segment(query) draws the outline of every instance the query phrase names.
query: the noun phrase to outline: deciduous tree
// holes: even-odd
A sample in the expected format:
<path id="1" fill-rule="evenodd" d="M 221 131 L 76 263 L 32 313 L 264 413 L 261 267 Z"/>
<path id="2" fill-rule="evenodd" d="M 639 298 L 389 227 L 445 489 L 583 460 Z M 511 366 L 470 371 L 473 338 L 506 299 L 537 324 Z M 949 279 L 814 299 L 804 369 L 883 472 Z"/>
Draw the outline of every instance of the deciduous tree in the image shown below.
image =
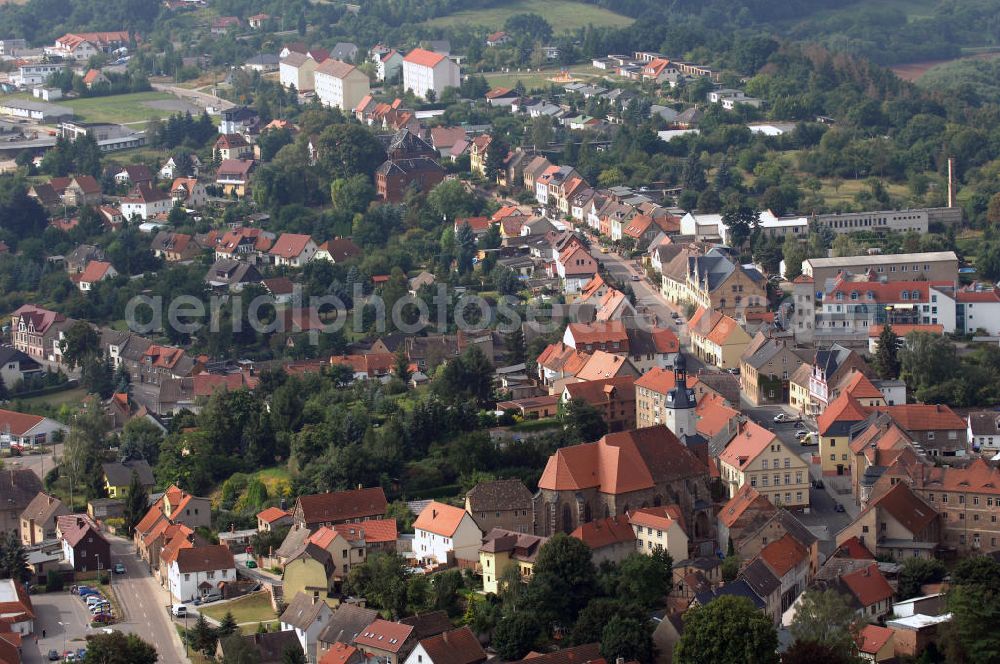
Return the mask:
<path id="1" fill-rule="evenodd" d="M 746 664 L 778 664 L 777 650 L 778 644 L 777 633 L 770 619 L 745 598 L 733 596 L 723 596 L 704 606 L 690 609 L 684 616 L 684 631 L 674 652 L 674 661 L 678 664 L 719 664 L 723 662 L 740 662 Z"/>

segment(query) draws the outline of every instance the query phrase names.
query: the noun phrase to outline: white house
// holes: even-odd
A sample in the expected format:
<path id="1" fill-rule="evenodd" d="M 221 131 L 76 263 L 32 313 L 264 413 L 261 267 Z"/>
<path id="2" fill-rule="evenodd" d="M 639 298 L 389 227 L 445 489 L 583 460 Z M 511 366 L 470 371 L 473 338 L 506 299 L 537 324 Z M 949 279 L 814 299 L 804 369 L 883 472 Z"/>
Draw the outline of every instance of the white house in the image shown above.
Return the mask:
<path id="1" fill-rule="evenodd" d="M 406 659 L 404 664 L 478 664 L 486 661 L 487 655 L 476 637 L 467 625 L 463 627 L 446 631 L 426 638 L 418 642 Z"/>
<path id="2" fill-rule="evenodd" d="M 658 549 L 667 552 L 676 560 L 684 560 L 688 558 L 688 537 L 680 522 L 681 514 L 676 505 L 671 506 L 635 509 L 628 517 L 636 537 L 636 551 L 645 555 L 651 555 Z"/>
<path id="3" fill-rule="evenodd" d="M 318 248 L 311 236 L 302 234 L 283 233 L 268 252 L 276 264 L 293 267 L 302 267 L 313 259 Z"/>
<path id="4" fill-rule="evenodd" d="M 403 55 L 394 49 L 373 51 L 371 59 L 376 64 L 376 76 L 379 81 L 392 80 L 397 76 L 403 64 Z"/>
<path id="5" fill-rule="evenodd" d="M 992 411 L 978 411 L 967 414 L 967 434 L 970 445 L 982 454 L 994 455 L 1000 451 L 1000 412 Z"/>
<path id="6" fill-rule="evenodd" d="M 77 283 L 80 290 L 84 292 L 88 292 L 93 289 L 95 283 L 108 279 L 112 279 L 118 275 L 117 271 L 110 263 L 103 261 L 89 261 L 82 273 L 74 276 L 80 280 Z"/>
<path id="7" fill-rule="evenodd" d="M 720 238 L 720 226 L 722 223 L 722 214 L 704 214 L 689 212 L 682 217 L 680 224 L 680 234 L 694 236 L 696 240 Z"/>
<path id="8" fill-rule="evenodd" d="M 308 595 L 300 591 L 291 601 L 280 617 L 281 631 L 294 631 L 305 653 L 315 653 L 319 635 L 332 618 L 333 612 L 329 605 L 316 594 Z"/>
<path id="9" fill-rule="evenodd" d="M 598 265 L 587 249 L 578 244 L 570 244 L 557 258 L 555 262 L 556 276 L 563 280 L 565 293 L 578 293 L 598 272 Z"/>
<path id="10" fill-rule="evenodd" d="M 413 544 L 413 551 L 419 561 L 431 565 L 446 564 L 452 559 L 476 562 L 479 558 L 479 548 L 481 544 L 482 533 L 471 515 L 463 509 L 433 501 L 422 510 L 414 524 L 415 536 Z"/>
<path id="11" fill-rule="evenodd" d="M 187 173 L 181 172 L 174 157 L 170 157 L 161 168 L 158 174 L 161 179 L 168 179 L 172 180 L 178 177 L 190 176 L 197 177 L 201 166 L 201 162 L 196 155 L 190 154 L 191 172 Z"/>
<path id="12" fill-rule="evenodd" d="M 461 80 L 460 68 L 457 64 L 444 55 L 423 49 L 418 48 L 411 51 L 403 60 L 403 90 L 412 90 L 416 96 L 427 99 L 427 93 L 432 90 L 438 98 L 447 87 L 459 87 Z"/>
<path id="13" fill-rule="evenodd" d="M 353 65 L 333 58 L 329 58 L 316 67 L 314 74 L 314 88 L 316 96 L 324 105 L 339 108 L 343 110 L 353 110 L 370 91 L 369 77 Z"/>
<path id="14" fill-rule="evenodd" d="M 304 54 L 291 52 L 279 60 L 279 82 L 286 88 L 294 87 L 299 92 L 314 90 L 314 74 L 319 64 L 314 59 Z"/>
<path id="15" fill-rule="evenodd" d="M 146 220 L 159 214 L 168 214 L 173 206 L 173 201 L 170 196 L 146 184 L 140 184 L 131 190 L 129 194 L 121 199 L 120 209 L 126 219 L 137 217 Z"/>
<path id="16" fill-rule="evenodd" d="M 192 601 L 196 598 L 219 592 L 221 582 L 231 582 L 236 580 L 236 572 L 233 554 L 226 545 L 209 545 L 196 547 L 179 549 L 168 567 L 168 583 L 170 592 L 173 598 L 181 603 Z"/>
<path id="17" fill-rule="evenodd" d="M 6 448 L 13 444 L 29 447 L 33 447 L 46 444 L 51 441 L 56 432 L 68 433 L 68 427 L 54 420 L 41 416 L 0 409 L 0 448 Z"/>

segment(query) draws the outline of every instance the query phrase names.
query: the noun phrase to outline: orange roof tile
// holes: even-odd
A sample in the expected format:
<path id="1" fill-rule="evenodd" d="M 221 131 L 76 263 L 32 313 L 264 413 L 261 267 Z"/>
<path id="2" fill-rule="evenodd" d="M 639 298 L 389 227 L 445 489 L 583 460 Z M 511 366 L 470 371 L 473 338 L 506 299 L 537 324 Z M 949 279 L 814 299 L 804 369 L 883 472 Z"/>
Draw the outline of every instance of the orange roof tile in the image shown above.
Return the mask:
<path id="1" fill-rule="evenodd" d="M 727 527 L 731 527 L 751 508 L 773 512 L 777 510 L 767 498 L 763 496 L 753 487 L 748 483 L 741 486 L 736 493 L 722 508 L 719 513 L 719 517 Z"/>
<path id="2" fill-rule="evenodd" d="M 414 523 L 414 528 L 446 537 L 453 537 L 466 513 L 463 509 L 435 501 L 431 501 L 421 512 Z"/>
<path id="3" fill-rule="evenodd" d="M 822 436 L 836 423 L 850 422 L 860 422 L 866 419 L 869 412 L 848 394 L 842 393 L 827 406 L 817 419 L 818 434 Z"/>
<path id="4" fill-rule="evenodd" d="M 774 433 L 749 420 L 740 425 L 738 433 L 733 438 L 719 456 L 719 460 L 734 468 L 745 469 L 762 452 L 777 439 Z"/>
<path id="5" fill-rule="evenodd" d="M 415 48 L 405 56 L 404 61 L 421 66 L 433 68 L 446 58 L 444 55 L 420 48 Z"/>
<path id="6" fill-rule="evenodd" d="M 798 565 L 808 558 L 808 550 L 790 534 L 785 534 L 782 538 L 770 543 L 761 550 L 760 556 L 772 571 L 779 579 L 784 576 Z"/>
<path id="7" fill-rule="evenodd" d="M 890 406 L 879 406 L 874 408 L 875 411 L 886 413 L 905 430 L 910 431 L 966 430 L 968 424 L 946 405 L 934 404 L 902 404 Z"/>
<path id="8" fill-rule="evenodd" d="M 727 405 L 725 399 L 718 394 L 706 393 L 697 403 L 695 411 L 697 417 L 696 428 L 699 433 L 709 438 L 713 437 L 730 424 L 741 413 Z M 689 388 L 697 383 L 696 379 L 688 378 Z"/>
<path id="9" fill-rule="evenodd" d="M 842 383 L 841 392 L 845 393 L 857 399 L 883 399 L 883 394 L 860 370 L 847 375 Z"/>
<path id="10" fill-rule="evenodd" d="M 893 590 L 880 571 L 876 562 L 859 570 L 843 575 L 840 579 L 862 606 L 867 608 L 880 602 L 893 599 Z"/>
<path id="11" fill-rule="evenodd" d="M 894 631 L 886 627 L 872 624 L 868 624 L 861 628 L 855 636 L 855 641 L 860 652 L 874 656 L 887 645 L 894 635 Z"/>
<path id="12" fill-rule="evenodd" d="M 621 543 L 634 542 L 636 538 L 635 533 L 627 518 L 615 516 L 585 523 L 573 531 L 570 536 L 582 541 L 592 549 L 596 549 Z"/>
<path id="13" fill-rule="evenodd" d="M 683 528 L 681 519 L 676 518 L 679 514 L 677 509 L 669 509 L 676 506 L 662 506 L 662 507 L 644 508 L 636 509 L 628 515 L 630 523 L 634 525 L 657 528 L 655 529 L 667 530 L 676 523 Z"/>
<path id="14" fill-rule="evenodd" d="M 579 380 L 586 381 L 601 380 L 617 376 L 632 366 L 627 358 L 597 349 L 586 361 L 576 375 Z"/>
<path id="15" fill-rule="evenodd" d="M 339 524 L 332 527 L 351 542 L 363 538 L 367 544 L 395 542 L 398 538 L 397 521 L 393 519 L 383 519 L 369 520 L 355 523 Z"/>

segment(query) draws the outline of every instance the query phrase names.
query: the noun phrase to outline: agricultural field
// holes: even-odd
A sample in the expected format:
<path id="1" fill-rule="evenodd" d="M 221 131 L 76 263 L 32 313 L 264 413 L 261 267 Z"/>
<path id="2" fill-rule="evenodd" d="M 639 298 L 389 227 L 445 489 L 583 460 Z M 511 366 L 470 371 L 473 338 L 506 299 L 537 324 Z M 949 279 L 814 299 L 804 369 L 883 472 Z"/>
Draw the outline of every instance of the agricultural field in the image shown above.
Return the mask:
<path id="1" fill-rule="evenodd" d="M 570 0 L 552 0 L 546 3 L 533 3 L 526 0 L 519 0 L 496 7 L 456 12 L 450 15 L 431 19 L 423 24 L 429 27 L 444 28 L 462 25 L 476 25 L 499 30 L 510 16 L 523 13 L 537 13 L 547 20 L 557 32 L 574 30 L 591 24 L 596 27 L 624 27 L 632 24 L 633 19 L 599 7 Z"/>

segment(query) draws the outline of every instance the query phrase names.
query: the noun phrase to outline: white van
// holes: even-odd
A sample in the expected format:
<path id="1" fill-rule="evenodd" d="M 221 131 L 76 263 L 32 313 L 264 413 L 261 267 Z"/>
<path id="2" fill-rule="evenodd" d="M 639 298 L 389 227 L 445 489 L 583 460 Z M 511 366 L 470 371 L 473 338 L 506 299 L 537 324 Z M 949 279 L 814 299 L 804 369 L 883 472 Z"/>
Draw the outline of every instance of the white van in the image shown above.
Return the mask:
<path id="1" fill-rule="evenodd" d="M 173 617 L 185 617 L 187 614 L 187 609 L 186 605 L 180 604 L 173 606 L 171 610 Z"/>

